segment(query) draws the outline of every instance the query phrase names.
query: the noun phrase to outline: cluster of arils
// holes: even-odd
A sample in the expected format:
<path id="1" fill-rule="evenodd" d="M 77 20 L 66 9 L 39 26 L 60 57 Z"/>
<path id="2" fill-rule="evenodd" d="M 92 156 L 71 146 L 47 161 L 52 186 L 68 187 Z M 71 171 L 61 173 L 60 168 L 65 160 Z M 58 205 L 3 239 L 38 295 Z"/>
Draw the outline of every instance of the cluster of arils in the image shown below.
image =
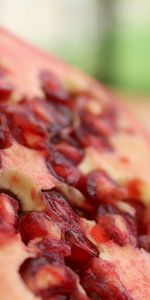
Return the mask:
<path id="1" fill-rule="evenodd" d="M 22 241 L 35 250 L 35 257 L 27 259 L 20 268 L 20 273 L 27 286 L 36 295 L 45 300 L 55 299 L 60 300 L 85 300 L 89 299 L 126 300 L 132 299 L 109 264 L 99 259 L 99 250 L 97 246 L 112 241 L 121 247 L 128 245 L 135 247 L 141 247 L 150 252 L 150 228 L 149 211 L 140 202 L 129 199 L 127 191 L 115 182 L 102 170 L 95 170 L 86 175 L 80 172 L 78 166 L 84 157 L 85 147 L 92 146 L 109 151 L 114 151 L 109 138 L 117 129 L 116 110 L 104 104 L 98 112 L 97 105 L 88 93 L 78 94 L 67 92 L 55 76 L 47 72 L 43 72 L 40 76 L 40 81 L 43 92 L 43 98 L 37 99 L 22 99 L 17 103 L 8 101 L 13 91 L 12 86 L 5 82 L 2 75 L 0 79 L 0 148 L 3 149 L 11 146 L 14 140 L 28 148 L 40 151 L 51 174 L 61 183 L 71 186 L 83 196 L 84 200 L 82 204 L 75 200 L 68 197 L 58 188 L 42 192 L 45 203 L 45 210 L 41 212 L 22 212 L 16 199 L 11 195 L 5 192 L 0 194 L 0 239 L 7 235 L 12 235 L 17 232 L 21 233 Z M 88 235 L 86 232 L 86 228 L 90 222 L 86 219 L 95 220 Z M 77 193 L 73 193 L 71 197 L 75 197 Z M 93 104 L 97 107 L 95 112 Z"/>

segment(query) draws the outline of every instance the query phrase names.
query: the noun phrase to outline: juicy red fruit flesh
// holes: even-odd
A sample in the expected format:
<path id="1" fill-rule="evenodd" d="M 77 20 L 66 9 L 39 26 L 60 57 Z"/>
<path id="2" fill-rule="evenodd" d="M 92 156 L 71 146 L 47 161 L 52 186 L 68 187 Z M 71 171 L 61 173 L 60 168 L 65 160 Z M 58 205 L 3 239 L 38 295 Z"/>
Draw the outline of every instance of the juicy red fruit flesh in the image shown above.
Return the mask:
<path id="1" fill-rule="evenodd" d="M 5 193 L 1 191 L 0 196 L 0 245 L 3 245 L 3 243 L 7 243 L 9 239 L 14 237 L 17 231 L 17 227 L 19 210 L 19 205 L 16 199 L 6 193 Z"/>
<path id="2" fill-rule="evenodd" d="M 13 85 L 12 85 L 4 80 L 2 80 L 4 79 L 0 77 L 0 102 L 7 101 L 10 97 L 14 89 Z"/>
<path id="3" fill-rule="evenodd" d="M 44 93 L 46 97 L 49 101 L 53 101 L 57 103 L 64 103 L 68 101 L 69 100 L 69 96 L 67 92 L 63 88 L 61 84 L 57 78 L 54 74 L 47 71 L 43 71 L 40 75 L 41 86 Z"/>
<path id="4" fill-rule="evenodd" d="M 111 203 L 111 202 L 125 198 L 127 196 L 126 191 L 126 190 L 121 187 L 107 175 L 105 171 L 100 170 L 96 170 L 89 173 L 86 178 L 82 176 L 77 185 L 80 191 L 88 198 L 94 203 L 97 204 L 102 202 L 107 203 L 107 202 Z"/>
<path id="5" fill-rule="evenodd" d="M 44 200 L 45 208 L 43 212 L 20 212 L 18 201 L 5 194 L 0 194 L 0 241 L 4 235 L 8 236 L 14 234 L 17 230 L 21 235 L 22 241 L 35 250 L 35 257 L 27 259 L 20 268 L 20 275 L 29 289 L 43 300 L 105 300 L 132 300 L 129 293 L 123 285 L 115 271 L 114 266 L 99 258 L 99 251 L 96 246 L 110 242 L 115 244 L 119 247 L 129 246 L 143 248 L 150 253 L 150 225 L 149 210 L 139 204 L 135 190 L 135 183 L 126 189 L 119 185 L 103 170 L 97 169 L 85 175 L 80 172 L 78 166 L 84 158 L 86 147 L 93 146 L 100 150 L 114 151 L 110 141 L 112 134 L 117 131 L 117 108 L 104 106 L 101 112 L 95 115 L 88 107 L 91 96 L 88 92 L 84 95 L 72 94 L 65 90 L 59 79 L 52 73 L 45 71 L 40 74 L 39 83 L 43 92 L 43 99 L 20 99 L 19 103 L 8 104 L 7 101 L 13 92 L 13 87 L 0 78 L 0 148 L 4 149 L 12 145 L 13 139 L 26 147 L 39 151 L 43 156 L 50 173 L 57 178 L 57 188 L 41 192 Z M 96 222 L 90 223 L 92 228 L 89 234 L 92 239 L 90 240 L 85 232 L 88 227 L 88 221 L 81 218 L 81 215 L 85 217 L 86 207 L 80 207 L 80 202 L 77 207 L 70 203 L 77 203 L 75 193 L 70 194 L 71 199 L 66 197 L 60 190 L 62 183 L 81 193 L 88 208 L 92 208 L 90 218 Z M 120 208 L 116 204 L 121 202 L 130 205 L 131 210 L 135 211 L 135 215 Z M 85 291 L 84 296 L 78 287 L 79 281 Z M 131 196 L 134 190 L 134 202 Z"/>
<path id="6" fill-rule="evenodd" d="M 68 145 L 67 143 L 59 143 L 55 145 L 55 147 L 56 151 L 57 151 L 62 154 L 65 158 L 67 158 L 76 165 L 80 163 L 83 157 L 83 151 L 79 148 L 76 147 L 72 145 Z"/>
<path id="7" fill-rule="evenodd" d="M 49 263 L 62 264 L 64 264 L 65 260 L 65 258 L 71 254 L 71 250 L 69 246 L 64 243 L 64 242 L 60 240 L 60 241 L 55 240 L 48 236 L 49 237 L 44 237 L 41 241 L 37 241 L 36 245 L 38 250 L 38 255 L 46 257 Z"/>
<path id="8" fill-rule="evenodd" d="M 71 222 L 71 224 L 76 224 L 79 220 L 79 219 L 78 215 L 76 215 L 68 201 L 68 200 L 63 193 L 56 189 L 52 189 L 48 191 L 43 191 L 43 194 L 45 198 L 46 202 L 46 210 L 48 215 L 55 220 L 57 220 L 65 225 Z"/>
<path id="9" fill-rule="evenodd" d="M 60 153 L 58 151 L 52 150 L 49 157 L 47 161 L 47 165 L 49 169 L 52 173 L 57 178 L 61 181 L 71 185 L 75 186 L 79 180 L 80 176 L 80 174 L 79 172 L 72 162 L 71 162 Z"/>
<path id="10" fill-rule="evenodd" d="M 116 130 L 116 115 L 114 114 L 114 110 L 112 107 L 111 109 L 107 107 L 103 108 L 100 112 L 95 114 L 89 110 L 88 106 L 88 102 L 92 100 L 89 98 L 93 96 L 86 94 L 88 95 L 84 95 L 77 97 L 76 101 L 77 101 L 75 112 L 79 114 L 79 119 L 75 127 L 72 132 L 72 136 L 73 136 L 77 139 L 81 146 L 81 147 L 85 148 L 89 146 L 92 146 L 100 150 L 110 151 L 114 151 L 112 145 L 110 141 L 110 137 Z"/>
<path id="11" fill-rule="evenodd" d="M 66 258 L 66 259 L 71 266 L 75 268 L 79 268 L 79 269 L 93 257 L 98 256 L 98 252 L 94 244 L 92 244 L 82 232 L 81 230 L 77 229 L 71 230 L 65 230 L 65 240 L 67 244 L 71 247 L 71 255 Z"/>
<path id="12" fill-rule="evenodd" d="M 129 293 L 126 289 L 122 284 L 119 277 L 116 273 L 113 267 L 110 263 L 94 258 L 96 259 L 91 260 L 91 261 L 88 267 L 83 272 L 81 276 L 81 281 L 85 289 L 90 297 L 95 300 L 95 299 L 110 300 L 132 300 L 132 299 L 129 294 Z"/>
<path id="13" fill-rule="evenodd" d="M 47 201 L 47 214 L 54 220 L 62 226 L 62 229 L 63 237 L 67 245 L 68 244 L 71 248 L 71 254 L 68 258 L 69 263 L 74 263 L 78 264 L 87 262 L 90 258 L 98 255 L 98 252 L 96 248 L 87 238 L 81 229 L 79 223 L 80 220 L 67 201 L 67 200 L 63 195 L 63 194 L 55 190 L 52 190 L 48 192 L 44 192 L 45 197 Z"/>
<path id="14" fill-rule="evenodd" d="M 30 148 L 41 150 L 45 147 L 48 139 L 47 133 L 42 123 L 37 120 L 34 115 L 29 109 L 28 111 L 27 103 L 23 102 L 19 107 L 19 105 L 15 106 L 16 105 L 3 106 L 3 111 L 5 115 L 7 118 L 10 129 L 11 132 L 13 137 L 20 143 Z"/>
<path id="15" fill-rule="evenodd" d="M 27 213 L 21 216 L 20 215 L 19 226 L 19 230 L 22 236 L 23 241 L 26 243 L 27 243 L 31 240 L 37 237 L 45 237 L 49 235 L 51 236 L 51 225 L 53 228 L 53 223 L 48 215 L 44 213 L 32 212 L 31 213 Z"/>
<path id="16" fill-rule="evenodd" d="M 4 149 L 10 147 L 12 144 L 12 139 L 8 124 L 6 117 L 1 112 L 0 115 L 0 149 Z"/>
<path id="17" fill-rule="evenodd" d="M 5 226 L 9 226 L 13 228 L 13 227 L 15 228 L 17 224 L 18 215 L 19 211 L 19 206 L 17 200 L 16 200 L 10 196 L 4 193 L 0 193 L 0 224 L 4 225 Z"/>
<path id="18" fill-rule="evenodd" d="M 48 260 L 47 259 L 43 257 L 33 259 L 29 259 L 21 266 L 20 273 L 23 279 L 27 285 L 37 296 L 41 296 L 43 300 L 47 300 L 52 298 L 51 297 L 57 296 L 58 298 L 62 296 L 63 297 L 69 297 L 74 291 L 76 287 L 76 283 L 77 279 L 76 276 L 71 269 L 63 265 L 61 265 L 49 264 Z M 44 281 L 44 274 L 46 277 L 46 282 L 42 289 L 42 284 Z M 53 277 L 53 280 L 50 279 Z"/>

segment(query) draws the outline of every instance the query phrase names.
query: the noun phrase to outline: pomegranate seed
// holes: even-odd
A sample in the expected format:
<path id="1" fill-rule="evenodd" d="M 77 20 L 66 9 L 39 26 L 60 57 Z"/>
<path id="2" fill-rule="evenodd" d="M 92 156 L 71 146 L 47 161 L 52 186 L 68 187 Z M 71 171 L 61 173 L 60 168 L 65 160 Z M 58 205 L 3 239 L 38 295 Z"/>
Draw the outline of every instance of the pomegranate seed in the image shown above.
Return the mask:
<path id="1" fill-rule="evenodd" d="M 1 193 L 0 196 L 0 223 L 2 224 L 9 225 L 13 227 L 15 227 L 17 222 L 18 215 L 19 209 L 19 205 L 17 201 L 15 199 L 8 195 L 4 193 Z"/>
<path id="2" fill-rule="evenodd" d="M 90 172 L 86 179 L 82 177 L 81 181 L 79 181 L 78 186 L 78 187 L 81 191 L 86 196 L 91 200 L 95 202 L 109 202 L 118 200 L 122 199 L 126 197 L 126 190 L 122 188 L 106 174 L 107 173 L 101 170 Z"/>
<path id="3" fill-rule="evenodd" d="M 45 148 L 46 148 L 48 140 L 48 134 L 46 131 L 46 127 L 43 126 L 43 124 L 36 120 L 34 116 L 31 112 L 21 108 L 22 107 L 15 107 L 9 105 L 9 107 L 5 107 L 4 109 L 10 125 L 10 129 L 15 139 L 20 143 L 30 148 L 41 150 Z"/>
<path id="4" fill-rule="evenodd" d="M 51 218 L 58 222 L 62 225 L 62 230 L 64 233 L 64 239 L 67 244 L 71 247 L 71 254 L 68 258 L 68 261 L 79 263 L 77 262 L 81 261 L 79 262 L 84 262 L 88 260 L 92 257 L 98 255 L 98 252 L 95 246 L 90 242 L 82 231 L 79 223 L 80 219 L 79 218 L 75 213 L 65 199 L 62 194 L 54 190 L 50 190 L 52 191 L 43 192 L 45 196 L 47 203 L 47 214 L 49 214 Z"/>
<path id="5" fill-rule="evenodd" d="M 77 268 L 75 267 L 81 268 L 82 265 L 86 263 L 93 257 L 98 256 L 98 251 L 94 244 L 91 242 L 90 241 L 81 230 L 79 227 L 77 228 L 67 229 L 63 232 L 65 232 L 65 240 L 67 244 L 71 247 L 71 255 L 67 257 L 67 261 L 71 264 L 71 266 Z"/>
<path id="6" fill-rule="evenodd" d="M 131 300 L 131 298 L 128 292 L 121 282 L 121 281 L 118 275 L 115 271 L 113 266 L 110 262 L 103 261 L 97 258 L 93 258 L 90 262 L 88 266 L 85 270 L 81 276 L 81 282 L 88 295 L 94 300 L 94 299 L 111 300 L 115 299 L 116 300 Z"/>
<path id="7" fill-rule="evenodd" d="M 129 223 L 126 220 L 126 219 L 119 215 L 103 215 L 99 220 L 98 224 L 96 226 L 95 230 L 97 230 L 97 232 L 101 231 L 102 228 L 105 233 L 106 238 L 106 242 L 107 241 L 111 239 L 112 240 L 116 243 L 121 246 L 125 246 L 125 245 L 129 244 L 135 247 L 136 247 L 137 243 L 137 233 L 136 226 L 135 222 Z M 130 225 L 131 223 L 131 227 Z"/>
<path id="8" fill-rule="evenodd" d="M 75 224 L 79 221 L 79 217 L 75 213 L 68 202 L 67 203 L 67 198 L 60 192 L 54 189 L 49 190 L 51 191 L 43 191 L 43 193 L 45 197 L 47 208 L 47 212 L 52 219 L 57 220 L 62 223 L 65 224 L 67 223 L 67 227 L 68 225 L 69 224 Z"/>
<path id="9" fill-rule="evenodd" d="M 62 143 L 64 142 L 60 143 L 56 145 L 55 146 L 56 151 L 60 153 L 66 158 L 67 158 L 76 165 L 80 163 L 83 157 L 83 151 L 78 148 L 75 147 L 71 145 L 69 145 L 66 143 Z"/>
<path id="10" fill-rule="evenodd" d="M 144 249 L 145 251 L 150 252 L 150 237 L 147 235 L 143 235 L 139 237 L 139 247 Z"/>
<path id="11" fill-rule="evenodd" d="M 16 234 L 16 233 L 13 227 L 9 225 L 5 224 L 4 226 L 4 224 L 0 224 L 0 242 L 1 248 L 3 244 L 6 244 L 10 242 L 10 238 L 11 239 L 15 238 Z"/>
<path id="12" fill-rule="evenodd" d="M 48 168 L 57 179 L 73 186 L 77 186 L 76 185 L 80 177 L 80 174 L 76 167 L 67 159 L 60 153 L 56 151 L 51 148 L 51 151 L 48 153 L 50 154 L 47 160 L 47 164 Z"/>
<path id="13" fill-rule="evenodd" d="M 112 129 L 108 123 L 109 122 L 104 122 L 106 121 L 98 116 L 97 118 L 95 115 L 94 115 L 86 111 L 81 115 L 81 123 L 83 127 L 84 128 L 89 132 L 95 135 L 100 137 L 102 136 L 106 138 L 107 137 L 109 137 L 112 132 Z"/>
<path id="14" fill-rule="evenodd" d="M 95 148 L 109 150 L 107 151 L 111 151 L 113 150 L 112 146 L 107 138 L 103 136 L 99 136 L 101 137 L 92 134 L 89 132 L 84 128 L 80 126 L 77 127 L 77 128 L 73 130 L 72 135 L 78 141 L 81 146 L 81 147 L 85 148 L 89 146 L 94 146 Z"/>
<path id="15" fill-rule="evenodd" d="M 45 124 L 45 125 L 52 134 L 60 133 L 64 128 L 69 127 L 71 126 L 72 122 L 72 114 L 70 110 L 66 107 L 62 105 L 55 105 L 46 101 L 43 99 L 32 99 L 34 100 L 26 102 L 25 104 L 27 108 L 35 117 L 38 121 L 40 120 L 41 122 Z"/>
<path id="16" fill-rule="evenodd" d="M 37 237 L 44 237 L 49 236 L 53 239 L 55 240 L 60 239 L 60 231 L 57 225 L 51 221 L 50 217 L 44 213 L 33 212 L 31 213 L 27 213 L 21 216 L 20 215 L 19 226 L 19 230 L 21 234 L 23 241 L 26 243 L 31 240 L 36 238 Z"/>
<path id="17" fill-rule="evenodd" d="M 42 71 L 40 75 L 41 86 L 44 93 L 45 94 L 48 101 L 53 101 L 57 103 L 65 103 L 69 101 L 70 100 L 67 91 L 64 90 L 61 84 L 56 76 L 52 73 L 47 71 Z"/>
<path id="18" fill-rule="evenodd" d="M 12 144 L 12 139 L 8 125 L 6 117 L 1 113 L 0 114 L 0 149 L 4 149 L 10 147 Z"/>
<path id="19" fill-rule="evenodd" d="M 60 264 L 64 264 L 64 257 L 69 256 L 71 253 L 70 247 L 61 241 L 52 240 L 51 238 L 47 237 L 46 237 L 42 239 L 43 240 L 37 243 L 37 247 L 39 251 L 39 255 L 42 256 L 46 257 L 50 264 L 51 263 Z"/>
<path id="20" fill-rule="evenodd" d="M 9 83 L 4 81 L 4 80 L 0 78 L 0 102 L 7 101 L 10 97 L 11 96 L 14 89 L 13 85 Z"/>
<path id="21" fill-rule="evenodd" d="M 69 268 L 63 265 L 49 264 L 48 260 L 44 257 L 40 257 L 26 260 L 23 264 L 20 269 L 20 273 L 24 281 L 28 287 L 35 295 L 40 296 L 44 300 L 54 299 L 57 295 L 57 299 L 70 299 L 68 298 L 76 288 L 77 284 L 77 275 Z"/>
<path id="22" fill-rule="evenodd" d="M 97 214 L 97 218 L 98 218 L 104 215 L 109 214 L 109 215 L 116 214 L 120 214 L 120 213 L 119 209 L 112 204 L 108 203 L 103 203 L 99 205 Z"/>

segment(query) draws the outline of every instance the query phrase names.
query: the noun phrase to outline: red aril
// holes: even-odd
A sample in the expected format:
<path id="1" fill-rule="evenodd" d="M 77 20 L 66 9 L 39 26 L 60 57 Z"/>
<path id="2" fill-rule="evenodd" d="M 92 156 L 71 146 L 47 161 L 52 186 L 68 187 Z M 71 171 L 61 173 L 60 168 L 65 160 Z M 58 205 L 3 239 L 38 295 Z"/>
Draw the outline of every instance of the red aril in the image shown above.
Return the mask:
<path id="1" fill-rule="evenodd" d="M 4 116 L 1 112 L 0 114 L 0 149 L 4 149 L 11 146 L 12 144 L 12 137 L 9 129 L 7 120 L 5 116 L 5 114 Z"/>
<path id="2" fill-rule="evenodd" d="M 53 222 L 48 215 L 44 213 L 33 212 L 31 213 L 27 213 L 21 216 L 20 215 L 19 226 L 19 230 L 21 234 L 22 238 L 25 243 L 27 243 L 31 240 L 40 237 L 45 237 L 47 236 L 55 240 L 60 239 L 60 231 L 58 226 L 54 223 Z"/>
<path id="3" fill-rule="evenodd" d="M 94 258 L 89 264 L 88 268 L 83 272 L 82 279 L 82 283 L 89 296 L 93 299 L 112 300 L 132 300 L 128 291 L 125 287 L 121 282 L 119 277 L 113 268 L 113 266 L 109 263 L 96 258 Z"/>
<path id="4" fill-rule="evenodd" d="M 44 93 L 48 101 L 56 103 L 60 103 L 60 104 L 68 102 L 69 98 L 69 95 L 65 89 L 64 90 L 60 82 L 56 76 L 52 73 L 48 71 L 42 71 L 40 75 L 41 86 Z"/>
<path id="5" fill-rule="evenodd" d="M 67 267 L 62 265 L 49 264 L 49 263 L 46 258 L 42 257 L 41 258 L 39 257 L 40 258 L 29 259 L 21 266 L 20 273 L 24 281 L 28 287 L 29 289 L 33 291 L 35 295 L 39 296 L 44 300 L 52 299 L 57 296 L 57 300 L 65 297 L 66 299 L 73 293 L 76 288 L 77 284 L 77 277 L 70 268 Z"/>
<path id="6" fill-rule="evenodd" d="M 14 89 L 13 85 L 8 82 L 6 82 L 8 81 L 4 79 L 6 78 L 0 77 L 0 102 L 4 102 L 8 100 L 12 94 L 12 93 Z"/>
<path id="7" fill-rule="evenodd" d="M 12 227 L 16 227 L 16 225 L 18 217 L 19 209 L 19 205 L 17 201 L 18 200 L 16 200 L 10 196 L 4 193 L 0 193 L 0 223 L 4 225 L 10 225 Z"/>

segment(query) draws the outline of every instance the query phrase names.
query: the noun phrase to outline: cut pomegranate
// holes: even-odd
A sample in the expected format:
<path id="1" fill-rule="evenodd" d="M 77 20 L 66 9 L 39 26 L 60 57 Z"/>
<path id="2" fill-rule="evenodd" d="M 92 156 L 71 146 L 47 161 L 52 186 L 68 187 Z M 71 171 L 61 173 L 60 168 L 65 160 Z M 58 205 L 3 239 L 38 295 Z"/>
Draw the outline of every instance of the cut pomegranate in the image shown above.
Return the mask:
<path id="1" fill-rule="evenodd" d="M 11 35 L 3 29 L 0 30 L 0 188 L 0 300 L 69 300 L 150 300 L 150 158 L 149 154 L 150 144 L 149 139 L 137 122 L 121 105 L 116 103 L 113 96 L 105 88 L 83 74 L 60 62 L 50 55 L 42 53 Z"/>

